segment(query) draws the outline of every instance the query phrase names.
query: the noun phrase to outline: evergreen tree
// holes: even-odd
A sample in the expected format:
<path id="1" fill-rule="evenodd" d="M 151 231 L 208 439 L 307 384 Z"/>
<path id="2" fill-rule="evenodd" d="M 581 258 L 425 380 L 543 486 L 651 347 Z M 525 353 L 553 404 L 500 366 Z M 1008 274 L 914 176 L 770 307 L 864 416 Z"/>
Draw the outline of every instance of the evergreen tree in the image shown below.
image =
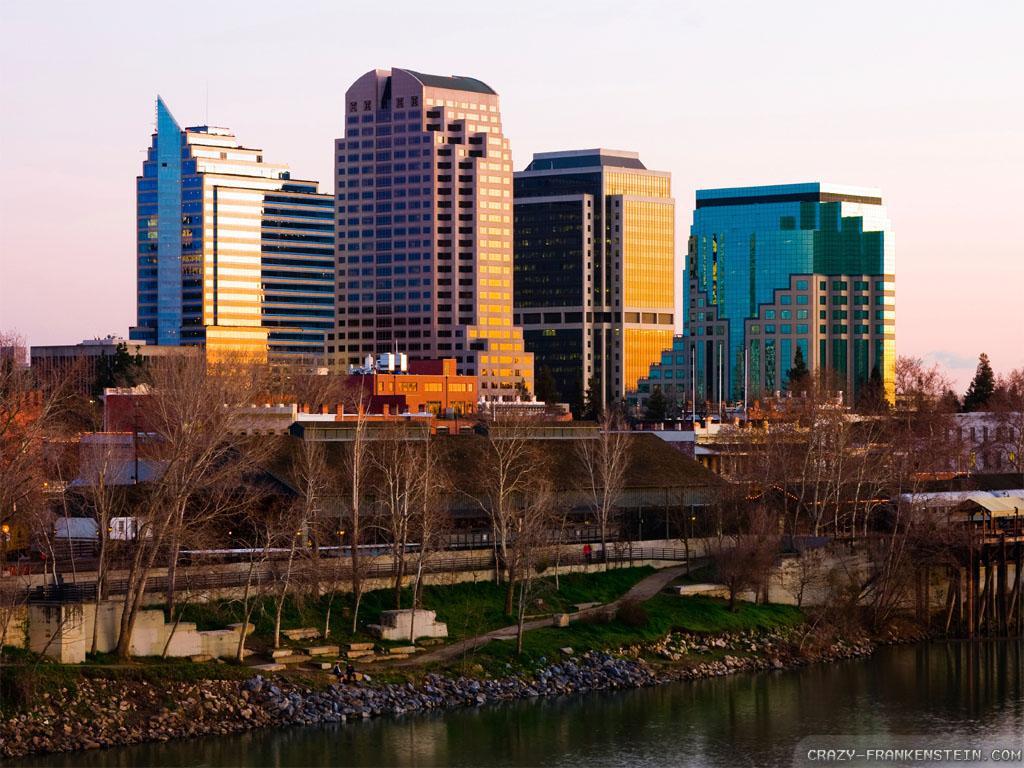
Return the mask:
<path id="1" fill-rule="evenodd" d="M 648 399 L 645 406 L 644 420 L 654 422 L 664 422 L 668 414 L 668 402 L 660 387 L 656 387 Z"/>
<path id="2" fill-rule="evenodd" d="M 964 412 L 980 411 L 986 408 L 995 390 L 995 378 L 987 354 L 981 353 L 974 378 L 970 384 L 963 399 L 962 408 Z"/>
<path id="3" fill-rule="evenodd" d="M 536 395 L 538 400 L 548 403 L 560 402 L 560 398 L 557 387 L 552 371 L 548 366 L 542 366 L 539 371 L 535 383 Z"/>
<path id="4" fill-rule="evenodd" d="M 874 366 L 867 380 L 858 395 L 857 402 L 858 410 L 868 413 L 877 413 L 885 410 L 888 406 L 885 396 L 884 385 L 878 366 Z"/>
<path id="5" fill-rule="evenodd" d="M 580 417 L 584 420 L 596 421 L 599 417 L 602 409 L 602 405 L 599 394 L 601 387 L 599 377 L 595 374 L 590 380 L 583 401 Z"/>
<path id="6" fill-rule="evenodd" d="M 525 379 L 521 379 L 516 384 L 516 392 L 520 399 L 524 401 L 529 401 L 531 398 L 531 394 L 525 382 Z"/>
<path id="7" fill-rule="evenodd" d="M 788 370 L 787 375 L 788 388 L 790 392 L 799 394 L 805 392 L 808 386 L 810 373 L 805 361 L 801 347 L 797 345 L 793 360 L 793 367 Z"/>
<path id="8" fill-rule="evenodd" d="M 961 410 L 961 403 L 959 398 L 953 390 L 947 388 L 940 397 L 937 409 L 939 413 L 955 413 Z"/>
<path id="9" fill-rule="evenodd" d="M 145 372 L 145 363 L 141 354 L 131 355 L 125 342 L 121 342 L 116 345 L 114 354 L 110 356 L 102 354 L 97 362 L 96 375 L 93 384 L 93 396 L 101 396 L 105 388 L 134 386 L 142 382 Z"/>

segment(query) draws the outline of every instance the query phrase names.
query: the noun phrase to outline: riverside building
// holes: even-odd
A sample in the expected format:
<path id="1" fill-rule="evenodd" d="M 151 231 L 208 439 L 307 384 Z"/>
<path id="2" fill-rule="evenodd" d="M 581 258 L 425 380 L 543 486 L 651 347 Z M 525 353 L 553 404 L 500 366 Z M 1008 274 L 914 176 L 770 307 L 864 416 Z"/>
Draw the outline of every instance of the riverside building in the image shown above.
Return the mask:
<path id="1" fill-rule="evenodd" d="M 534 354 L 536 369 L 550 368 L 561 399 L 579 407 L 589 389 L 601 405 L 620 401 L 672 341 L 675 317 L 674 210 L 669 173 L 647 169 L 635 152 L 593 149 L 587 150 L 537 153 L 525 170 L 515 173 L 515 322 L 523 326 L 527 349 Z"/>
<path id="2" fill-rule="evenodd" d="M 204 346 L 208 356 L 237 355 L 274 363 L 321 365 L 325 362 L 325 341 L 334 324 L 334 249 L 332 196 L 318 193 L 318 182 L 292 179 L 287 166 L 265 162 L 262 150 L 243 146 L 229 130 L 210 126 L 181 128 L 163 100 L 157 99 L 156 131 L 137 181 L 137 283 L 138 323 L 130 332 L 131 339 L 159 346 Z"/>
<path id="3" fill-rule="evenodd" d="M 838 378 L 847 402 L 852 404 L 873 375 L 881 379 L 887 399 L 893 400 L 895 368 L 895 238 L 879 190 L 820 183 L 698 190 L 688 246 L 684 336 L 676 338 L 638 386 L 635 400 L 641 405 L 656 387 L 682 404 L 696 398 L 698 413 L 703 405 L 772 395 L 784 389 L 798 348 L 810 370 L 831 370 Z"/>
<path id="4" fill-rule="evenodd" d="M 369 356 L 395 351 L 413 358 L 455 358 L 458 374 L 478 376 L 481 398 L 514 397 L 522 387 L 533 390 L 533 356 L 525 351 L 522 333 L 512 322 L 512 173 L 509 140 L 503 135 L 498 95 L 489 85 L 470 77 L 429 75 L 405 69 L 377 70 L 362 75 L 347 91 L 345 137 L 335 140 L 337 315 L 337 328 L 328 344 L 334 367 L 344 370 Z"/>

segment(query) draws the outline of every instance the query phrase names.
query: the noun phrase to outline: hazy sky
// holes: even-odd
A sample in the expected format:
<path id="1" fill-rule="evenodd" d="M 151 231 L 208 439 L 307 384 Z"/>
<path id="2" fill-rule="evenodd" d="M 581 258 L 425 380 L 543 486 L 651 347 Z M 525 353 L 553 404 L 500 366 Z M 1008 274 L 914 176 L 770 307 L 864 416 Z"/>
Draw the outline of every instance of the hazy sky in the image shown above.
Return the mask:
<path id="1" fill-rule="evenodd" d="M 242 141 L 330 189 L 333 139 L 343 133 L 344 90 L 364 71 L 394 66 L 479 77 L 499 91 L 516 170 L 525 166 L 533 152 L 598 146 L 637 150 L 648 167 L 671 171 L 678 213 L 677 257 L 681 266 L 696 187 L 820 180 L 881 188 L 897 233 L 897 351 L 942 361 L 963 385 L 984 349 L 998 371 L 1024 365 L 1024 147 L 1024 3 L 860 2 L 538 2 L 311 2 L 121 3 L 0 0 L 0 329 L 17 329 L 33 344 L 70 342 L 108 333 L 124 334 L 135 319 L 134 183 L 153 129 L 156 93 L 162 94 L 182 124 L 200 124 L 208 122 L 233 128 Z"/>

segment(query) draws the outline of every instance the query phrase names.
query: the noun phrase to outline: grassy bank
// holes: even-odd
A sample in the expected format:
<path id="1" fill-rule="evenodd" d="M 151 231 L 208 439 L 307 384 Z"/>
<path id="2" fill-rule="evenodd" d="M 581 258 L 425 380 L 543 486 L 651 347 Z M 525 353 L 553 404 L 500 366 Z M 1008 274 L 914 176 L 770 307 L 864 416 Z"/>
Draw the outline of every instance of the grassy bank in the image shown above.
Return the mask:
<path id="1" fill-rule="evenodd" d="M 698 596 L 684 598 L 668 594 L 659 594 L 645 602 L 622 609 L 614 617 L 600 616 L 576 622 L 565 628 L 546 627 L 529 632 L 524 636 L 523 657 L 517 656 L 514 642 L 494 641 L 476 651 L 472 660 L 493 673 L 508 664 L 515 666 L 530 666 L 561 656 L 560 648 L 571 647 L 576 652 L 616 648 L 658 640 L 673 630 L 709 634 L 771 628 L 800 624 L 804 619 L 802 612 L 791 606 L 739 604 L 735 612 L 729 611 L 726 601 Z"/>
<path id="2" fill-rule="evenodd" d="M 448 585 L 430 585 L 423 589 L 423 607 L 437 612 L 438 621 L 446 622 L 452 641 L 477 635 L 511 624 L 513 620 L 504 611 L 506 587 L 490 582 L 468 582 Z M 384 589 L 365 593 L 361 601 L 358 633 L 351 634 L 352 596 L 348 593 L 302 599 L 286 598 L 282 622 L 282 628 L 314 627 L 323 630 L 330 609 L 330 637 L 342 641 L 370 639 L 364 627 L 378 622 L 381 611 L 395 609 L 394 590 Z M 557 590 L 553 578 L 541 578 L 534 589 L 535 601 L 530 610 L 530 614 L 545 615 L 572 610 L 573 605 L 590 602 L 606 603 L 618 599 L 640 580 L 654 572 L 650 567 L 612 569 L 606 572 L 566 574 L 560 577 Z M 196 623 L 200 629 L 216 629 L 243 620 L 243 608 L 237 600 L 186 605 L 182 620 Z M 253 648 L 265 647 L 270 643 L 274 625 L 274 602 L 269 596 L 259 599 L 251 620 L 256 629 L 250 642 Z M 403 608 L 411 605 L 411 590 L 403 589 L 400 603 Z"/>

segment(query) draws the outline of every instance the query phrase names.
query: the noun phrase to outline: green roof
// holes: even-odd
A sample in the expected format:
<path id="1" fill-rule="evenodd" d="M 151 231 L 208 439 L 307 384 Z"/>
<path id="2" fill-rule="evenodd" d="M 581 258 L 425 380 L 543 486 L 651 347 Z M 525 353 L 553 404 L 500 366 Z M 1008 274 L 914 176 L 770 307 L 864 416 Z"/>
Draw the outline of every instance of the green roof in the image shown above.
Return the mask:
<path id="1" fill-rule="evenodd" d="M 404 70 L 419 80 L 423 86 L 494 95 L 498 95 L 490 86 L 478 79 L 464 76 L 443 76 L 420 73 L 412 70 Z"/>

